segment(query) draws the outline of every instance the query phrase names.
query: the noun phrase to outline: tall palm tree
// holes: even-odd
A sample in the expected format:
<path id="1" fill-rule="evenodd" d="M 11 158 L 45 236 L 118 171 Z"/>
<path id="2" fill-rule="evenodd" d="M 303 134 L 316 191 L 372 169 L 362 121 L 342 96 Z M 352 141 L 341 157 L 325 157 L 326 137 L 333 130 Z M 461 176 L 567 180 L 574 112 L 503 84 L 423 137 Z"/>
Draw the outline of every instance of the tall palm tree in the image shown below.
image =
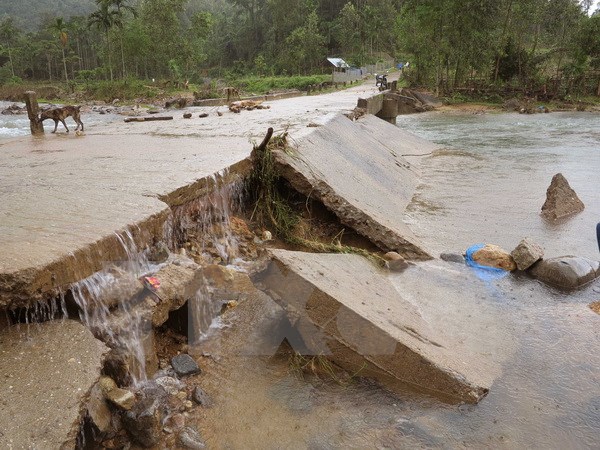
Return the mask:
<path id="1" fill-rule="evenodd" d="M 121 30 L 120 37 L 120 41 L 122 64 L 122 76 L 125 77 L 126 73 L 124 53 L 123 36 L 123 31 L 124 17 L 126 13 L 130 13 L 135 19 L 137 16 L 137 12 L 135 8 L 127 4 L 127 0 L 99 0 L 107 3 L 115 9 L 116 13 L 115 17 L 117 18 L 115 25 Z"/>
<path id="2" fill-rule="evenodd" d="M 66 57 L 65 50 L 68 44 L 68 27 L 64 19 L 60 17 L 55 19 L 55 22 L 50 25 L 50 30 L 56 34 L 60 41 L 61 45 L 63 65 L 64 73 L 66 82 L 69 83 L 66 61 Z"/>
<path id="3" fill-rule="evenodd" d="M 91 27 L 93 26 L 104 33 L 107 46 L 109 71 L 111 82 L 113 79 L 113 73 L 111 52 L 110 37 L 109 33 L 111 28 L 119 23 L 119 19 L 116 11 L 110 8 L 110 4 L 105 0 L 96 0 L 97 5 L 99 6 L 98 10 L 92 13 L 88 18 L 88 26 Z"/>

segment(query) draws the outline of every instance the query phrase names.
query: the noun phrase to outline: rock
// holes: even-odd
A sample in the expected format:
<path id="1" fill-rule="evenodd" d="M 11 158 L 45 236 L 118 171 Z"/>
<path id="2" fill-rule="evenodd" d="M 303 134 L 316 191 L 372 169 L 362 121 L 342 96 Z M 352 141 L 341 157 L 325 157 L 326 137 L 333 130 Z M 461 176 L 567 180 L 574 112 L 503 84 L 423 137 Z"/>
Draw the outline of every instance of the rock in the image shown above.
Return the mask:
<path id="1" fill-rule="evenodd" d="M 167 261 L 169 257 L 170 252 L 167 246 L 164 242 L 159 242 L 149 250 L 147 257 L 150 262 L 157 264 L 159 264 Z"/>
<path id="2" fill-rule="evenodd" d="M 273 237 L 271 232 L 267 230 L 264 230 L 262 233 L 262 240 L 265 241 L 269 241 L 273 240 Z"/>
<path id="3" fill-rule="evenodd" d="M 202 118 L 210 117 L 209 116 L 209 114 L 207 113 L 202 113 L 197 117 Z"/>
<path id="4" fill-rule="evenodd" d="M 542 215 L 552 220 L 554 220 L 581 212 L 585 207 L 575 192 L 570 186 L 565 177 L 560 172 L 554 176 L 548 189 L 547 188 L 546 200 L 542 208 Z"/>
<path id="5" fill-rule="evenodd" d="M 499 268 L 508 271 L 512 271 L 516 270 L 517 266 L 511 255 L 500 247 L 492 244 L 488 244 L 473 254 L 473 260 L 477 263 L 484 266 Z"/>
<path id="6" fill-rule="evenodd" d="M 226 267 L 221 265 L 212 264 L 203 268 L 203 273 L 206 280 L 211 286 L 223 289 L 229 286 L 233 283 L 234 276 L 231 270 Z"/>
<path id="7" fill-rule="evenodd" d="M 179 377 L 187 376 L 199 373 L 201 372 L 201 370 L 196 362 L 190 355 L 186 354 L 181 354 L 176 356 L 171 360 L 171 364 L 173 368 Z"/>
<path id="8" fill-rule="evenodd" d="M 207 446 L 198 431 L 190 427 L 185 427 L 182 431 L 179 436 L 179 442 L 184 448 L 191 449 L 203 449 Z"/>
<path id="9" fill-rule="evenodd" d="M 361 376 L 374 377 L 391 389 L 398 389 L 398 382 L 406 383 L 462 401 L 475 403 L 485 396 L 492 380 L 480 367 L 464 363 L 465 355 L 461 349 L 456 348 L 437 336 L 412 302 L 405 299 L 385 275 L 367 259 L 357 255 L 339 254 L 315 254 L 272 249 L 273 261 L 255 280 L 265 286 L 265 292 L 283 307 L 291 324 L 300 335 L 310 354 L 317 355 L 327 354 L 336 364 L 352 373 L 360 371 Z"/>
<path id="10" fill-rule="evenodd" d="M 192 117 L 192 113 L 184 113 L 183 116 L 183 118 L 188 119 L 190 119 Z"/>
<path id="11" fill-rule="evenodd" d="M 400 272 L 406 269 L 410 265 L 404 259 L 401 255 L 396 252 L 387 252 L 383 257 L 386 261 L 386 267 L 391 271 L 396 272 Z"/>
<path id="12" fill-rule="evenodd" d="M 465 257 L 461 254 L 459 253 L 445 252 L 441 254 L 440 255 L 440 259 L 444 260 L 443 261 L 456 263 L 463 264 L 465 263 Z"/>
<path id="13" fill-rule="evenodd" d="M 92 389 L 86 408 L 88 416 L 100 433 L 107 433 L 112 427 L 112 413 L 105 399 L 105 396 L 98 382 Z"/>
<path id="14" fill-rule="evenodd" d="M 74 320 L 57 320 L 0 330 L 0 375 L 2 379 L 0 386 L 0 449 L 23 449 L 27 448 L 46 449 L 75 449 L 77 437 L 88 404 L 89 395 L 99 379 L 103 360 L 108 348 L 94 337 L 84 325 Z"/>
<path id="15" fill-rule="evenodd" d="M 511 253 L 512 256 L 517 266 L 518 270 L 522 271 L 526 270 L 538 261 L 543 258 L 544 254 L 543 248 L 539 245 L 526 238 L 522 240 L 519 244 Z"/>
<path id="16" fill-rule="evenodd" d="M 162 413 L 157 400 L 150 398 L 146 398 L 135 404 L 133 409 L 125 413 L 123 417 L 123 425 L 132 439 L 143 446 L 149 448 L 155 445 L 159 442 L 161 435 L 161 431 Z"/>
<path id="17" fill-rule="evenodd" d="M 124 349 L 112 349 L 106 357 L 103 369 L 103 374 L 111 378 L 119 386 L 126 386 L 130 385 L 132 381 L 130 371 L 130 366 L 129 362 L 131 358 Z"/>
<path id="18" fill-rule="evenodd" d="M 193 394 L 193 400 L 198 404 L 204 407 L 211 407 L 212 405 L 212 400 L 210 397 L 201 387 L 198 386 L 194 389 Z"/>
<path id="19" fill-rule="evenodd" d="M 167 376 L 163 376 L 165 377 L 160 377 L 155 380 L 155 383 L 160 386 L 170 395 L 177 395 L 180 390 L 184 388 L 184 384 L 179 380 L 175 378 Z"/>
<path id="20" fill-rule="evenodd" d="M 118 407 L 124 410 L 131 410 L 136 400 L 135 395 L 131 391 L 124 389 L 119 388 L 115 388 L 106 394 L 106 398 L 112 403 Z"/>
<path id="21" fill-rule="evenodd" d="M 594 302 L 589 305 L 590 309 L 595 312 L 595 313 L 600 315 L 600 301 L 596 301 L 598 302 Z"/>
<path id="22" fill-rule="evenodd" d="M 273 150 L 278 171 L 296 190 L 321 202 L 345 224 L 370 240 L 384 251 L 396 251 L 406 258 L 419 260 L 430 259 L 430 255 L 408 227 L 401 219 L 407 206 L 412 199 L 418 180 L 416 168 L 400 155 L 407 153 L 424 153 L 434 150 L 438 147 L 373 116 L 365 116 L 355 123 L 340 115 L 331 118 L 321 127 L 300 130 L 307 134 L 294 137 L 294 150 Z"/>
<path id="23" fill-rule="evenodd" d="M 98 384 L 102 392 L 105 396 L 113 390 L 118 388 L 116 387 L 118 387 L 115 381 L 111 378 L 107 376 L 103 376 L 99 378 Z"/>
<path id="24" fill-rule="evenodd" d="M 179 414 L 174 414 L 168 417 L 166 421 L 166 427 L 170 429 L 172 433 L 173 430 L 178 430 L 182 429 L 185 425 L 185 416 L 182 414 L 177 413 Z"/>
<path id="25" fill-rule="evenodd" d="M 131 391 L 119 388 L 113 379 L 106 376 L 104 376 L 99 379 L 98 385 L 106 399 L 118 407 L 124 410 L 130 410 L 133 406 L 135 402 L 135 396 Z"/>
<path id="26" fill-rule="evenodd" d="M 555 286 L 567 289 L 575 289 L 588 283 L 600 276 L 600 263 L 586 258 L 573 256 L 564 256 L 540 261 L 533 266 L 528 272 L 537 279 L 545 283 Z"/>

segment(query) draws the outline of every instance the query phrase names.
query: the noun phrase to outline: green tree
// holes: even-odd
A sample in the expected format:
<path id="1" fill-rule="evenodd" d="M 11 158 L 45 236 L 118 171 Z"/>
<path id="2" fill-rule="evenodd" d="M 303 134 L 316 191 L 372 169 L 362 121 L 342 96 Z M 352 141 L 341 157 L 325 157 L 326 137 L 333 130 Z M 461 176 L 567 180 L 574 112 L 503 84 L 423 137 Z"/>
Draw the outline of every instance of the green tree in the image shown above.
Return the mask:
<path id="1" fill-rule="evenodd" d="M 0 42 L 6 52 L 9 59 L 10 68 L 11 74 L 14 78 L 15 74 L 15 70 L 13 58 L 14 48 L 15 44 L 20 36 L 20 31 L 15 25 L 14 20 L 11 16 L 6 16 L 0 23 Z"/>
<path id="2" fill-rule="evenodd" d="M 66 23 L 63 18 L 56 18 L 54 23 L 50 25 L 50 30 L 54 32 L 58 38 L 60 42 L 61 46 L 63 66 L 65 80 L 68 84 L 69 81 L 66 60 L 66 55 L 65 51 L 67 47 L 69 39 L 68 31 L 68 27 Z"/>
<path id="3" fill-rule="evenodd" d="M 107 1 L 101 0 L 97 0 L 98 9 L 89 16 L 88 21 L 88 27 L 94 27 L 104 33 L 108 59 L 108 65 L 111 82 L 114 79 L 112 61 L 112 53 L 110 35 L 110 31 L 116 24 L 119 20 L 118 14 L 115 10 L 111 9 L 110 5 Z"/>
<path id="4" fill-rule="evenodd" d="M 311 73 L 318 65 L 322 64 L 326 55 L 325 38 L 320 32 L 318 25 L 319 20 L 317 15 L 314 11 L 308 15 L 304 25 L 294 30 L 286 39 L 286 44 L 288 49 L 287 53 L 284 57 L 287 62 L 287 66 L 292 69 L 293 73 Z"/>

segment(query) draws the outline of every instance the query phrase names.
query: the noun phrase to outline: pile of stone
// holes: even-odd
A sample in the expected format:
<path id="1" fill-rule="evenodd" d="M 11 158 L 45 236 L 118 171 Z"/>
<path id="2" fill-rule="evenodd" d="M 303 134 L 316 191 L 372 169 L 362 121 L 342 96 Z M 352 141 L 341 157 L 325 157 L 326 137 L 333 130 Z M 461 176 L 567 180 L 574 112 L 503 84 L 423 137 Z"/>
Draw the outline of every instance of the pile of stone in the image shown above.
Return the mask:
<path id="1" fill-rule="evenodd" d="M 538 244 L 527 238 L 522 240 L 514 250 L 510 253 L 496 245 L 488 244 L 473 254 L 473 261 L 482 266 L 502 269 L 509 272 L 518 271 L 524 272 L 544 283 L 564 289 L 576 289 L 600 277 L 600 262 L 591 260 L 587 258 L 574 256 L 563 256 L 545 259 L 543 248 Z M 440 254 L 441 259 L 451 262 L 465 263 L 464 255 L 449 253 Z"/>
<path id="2" fill-rule="evenodd" d="M 202 373 L 194 358 L 187 354 L 180 354 L 172 358 L 171 364 L 156 374 L 153 379 L 135 388 L 121 387 L 109 376 L 102 376 L 93 389 L 86 407 L 89 420 L 88 426 L 92 427 L 97 442 L 101 442 L 102 448 L 120 448 L 131 440 L 136 444 L 145 448 L 150 448 L 163 441 L 173 447 L 194 449 L 205 448 L 205 443 L 197 430 L 187 424 L 191 411 L 198 406 L 210 407 L 213 401 L 202 388 L 196 385 L 193 376 Z"/>

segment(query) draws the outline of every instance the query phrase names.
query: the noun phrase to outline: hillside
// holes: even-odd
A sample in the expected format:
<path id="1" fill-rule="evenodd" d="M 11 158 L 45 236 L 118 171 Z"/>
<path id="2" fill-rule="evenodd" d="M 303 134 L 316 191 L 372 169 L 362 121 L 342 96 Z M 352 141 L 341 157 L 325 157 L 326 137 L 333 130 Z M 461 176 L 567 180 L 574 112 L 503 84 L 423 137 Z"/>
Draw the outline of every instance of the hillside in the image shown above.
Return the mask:
<path id="1" fill-rule="evenodd" d="M 37 28 L 43 17 L 56 17 L 61 16 L 66 18 L 79 15 L 86 15 L 95 9 L 95 4 L 93 0 L 0 0 L 0 16 L 9 15 L 16 19 L 19 26 L 28 31 L 33 31 Z"/>

